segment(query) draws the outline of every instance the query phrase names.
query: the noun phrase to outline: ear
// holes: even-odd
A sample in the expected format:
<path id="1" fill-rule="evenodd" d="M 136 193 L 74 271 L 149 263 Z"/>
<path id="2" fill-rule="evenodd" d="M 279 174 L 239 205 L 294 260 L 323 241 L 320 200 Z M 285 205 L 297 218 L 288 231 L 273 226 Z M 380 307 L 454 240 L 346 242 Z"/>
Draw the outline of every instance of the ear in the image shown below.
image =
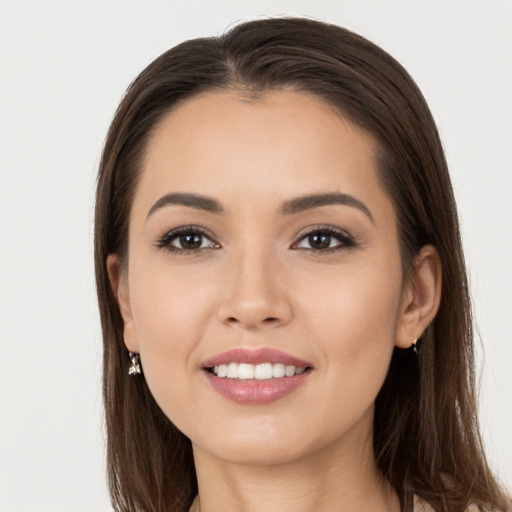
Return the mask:
<path id="1" fill-rule="evenodd" d="M 442 270 L 438 253 L 432 245 L 426 245 L 421 250 L 415 260 L 413 274 L 409 282 L 405 285 L 399 319 L 395 346 L 401 348 L 409 348 L 421 336 L 428 325 L 434 318 L 438 311 L 441 298 Z"/>
<path id="2" fill-rule="evenodd" d="M 129 351 L 135 352 L 139 352 L 139 345 L 137 333 L 133 318 L 129 294 L 127 273 L 116 254 L 108 255 L 106 263 L 112 291 L 117 302 L 124 324 L 124 342 Z"/>

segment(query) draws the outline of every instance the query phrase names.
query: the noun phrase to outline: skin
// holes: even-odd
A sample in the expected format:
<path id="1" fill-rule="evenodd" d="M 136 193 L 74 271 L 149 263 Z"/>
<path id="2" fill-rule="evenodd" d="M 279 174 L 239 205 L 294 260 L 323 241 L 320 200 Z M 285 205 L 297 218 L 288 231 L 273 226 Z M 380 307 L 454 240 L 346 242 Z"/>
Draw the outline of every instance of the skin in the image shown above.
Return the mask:
<path id="1" fill-rule="evenodd" d="M 251 101 L 234 91 L 212 92 L 194 97 L 175 108 L 160 122 L 150 142 L 130 214 L 128 264 L 122 267 L 114 254 L 107 261 L 112 284 L 125 324 L 125 343 L 129 350 L 140 353 L 145 378 L 158 404 L 174 424 L 192 440 L 200 493 L 192 509 L 210 512 L 226 510 L 251 511 L 281 511 L 400 510 L 397 498 L 376 469 L 372 448 L 374 402 L 387 373 L 394 346 L 407 347 L 422 333 L 438 309 L 441 277 L 436 251 L 427 245 L 416 258 L 416 276 L 409 284 L 403 281 L 395 211 L 377 178 L 373 139 L 314 96 L 283 89 Z M 313 368 L 303 385 L 281 399 L 265 405 L 240 405 L 220 396 L 205 379 L 200 363 L 217 354 L 238 347 L 250 348 L 273 347 L 311 363 Z M 286 215 L 278 212 L 285 201 L 301 196 L 328 192 L 348 193 L 366 206 L 371 215 L 352 205 L 330 204 Z M 161 196 L 178 192 L 204 195 L 219 201 L 226 213 L 219 214 L 170 203 L 147 215 Z M 183 254 L 171 250 L 181 248 L 179 237 L 158 248 L 158 241 L 171 230 L 192 224 L 209 233 L 201 242 L 202 249 Z M 330 226 L 346 234 L 341 239 L 332 234 L 327 247 L 341 250 L 313 249 L 305 230 Z"/>

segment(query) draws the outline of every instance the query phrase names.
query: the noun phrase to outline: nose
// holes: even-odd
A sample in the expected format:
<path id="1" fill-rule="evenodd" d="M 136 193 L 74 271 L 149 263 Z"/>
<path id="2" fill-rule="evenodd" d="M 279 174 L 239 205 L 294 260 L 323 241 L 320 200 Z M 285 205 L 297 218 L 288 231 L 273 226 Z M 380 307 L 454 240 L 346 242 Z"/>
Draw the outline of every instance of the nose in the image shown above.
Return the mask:
<path id="1" fill-rule="evenodd" d="M 265 254 L 261 251 L 248 251 L 243 254 L 233 254 L 229 262 L 226 262 L 228 269 L 222 287 L 221 300 L 218 310 L 219 320 L 229 326 L 243 328 L 247 330 L 258 330 L 286 325 L 292 319 L 292 306 L 288 295 L 284 270 L 279 264 L 277 256 Z"/>

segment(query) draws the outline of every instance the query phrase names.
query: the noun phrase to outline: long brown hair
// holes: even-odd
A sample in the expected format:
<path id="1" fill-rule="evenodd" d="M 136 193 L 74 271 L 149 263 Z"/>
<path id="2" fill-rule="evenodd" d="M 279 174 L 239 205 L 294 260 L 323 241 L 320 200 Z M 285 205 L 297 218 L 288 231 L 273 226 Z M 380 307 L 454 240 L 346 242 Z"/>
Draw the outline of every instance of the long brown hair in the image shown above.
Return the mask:
<path id="1" fill-rule="evenodd" d="M 97 287 L 104 341 L 103 390 L 106 416 L 108 476 L 112 501 L 116 511 L 186 512 L 198 490 L 190 441 L 162 414 L 143 378 L 128 377 L 129 358 L 123 340 L 123 322 L 110 286 L 106 265 L 107 256 L 114 253 L 126 264 L 129 213 L 148 139 L 160 119 L 177 103 L 207 90 L 230 89 L 255 94 L 286 87 L 314 94 L 372 135 L 378 144 L 378 175 L 392 201 L 397 214 L 402 260 L 405 276 L 411 275 L 415 255 L 424 244 L 433 244 L 439 253 L 443 276 L 441 305 L 438 314 L 418 342 L 417 353 L 395 349 L 388 375 L 376 401 L 374 425 L 374 453 L 379 469 L 397 491 L 404 511 L 411 511 L 414 493 L 424 498 L 438 512 L 463 512 L 469 503 L 504 511 L 507 499 L 487 467 L 478 430 L 471 307 L 456 208 L 446 162 L 434 120 L 418 87 L 400 64 L 373 43 L 341 27 L 301 18 L 277 18 L 242 23 L 220 37 L 189 40 L 164 53 L 146 68 L 129 87 L 117 111 L 106 140 L 99 170 L 95 218 L 95 256 Z"/>

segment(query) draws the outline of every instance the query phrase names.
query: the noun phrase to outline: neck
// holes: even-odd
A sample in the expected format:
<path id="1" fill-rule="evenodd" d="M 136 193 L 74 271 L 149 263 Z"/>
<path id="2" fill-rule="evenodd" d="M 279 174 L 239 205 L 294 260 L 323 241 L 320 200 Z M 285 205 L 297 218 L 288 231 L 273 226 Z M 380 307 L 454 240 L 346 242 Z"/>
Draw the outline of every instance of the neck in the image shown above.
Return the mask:
<path id="1" fill-rule="evenodd" d="M 400 511 L 400 506 L 396 494 L 387 481 L 383 478 L 375 464 L 372 446 L 371 427 L 365 436 L 359 431 L 321 449 L 291 461 L 266 465 L 241 464 L 220 459 L 194 445 L 194 456 L 198 480 L 199 494 L 190 512 L 222 512 L 226 510 L 236 510 L 240 512 L 281 512 L 288 509 L 297 512 L 344 512 L 361 512 L 371 510 L 375 512 Z"/>

